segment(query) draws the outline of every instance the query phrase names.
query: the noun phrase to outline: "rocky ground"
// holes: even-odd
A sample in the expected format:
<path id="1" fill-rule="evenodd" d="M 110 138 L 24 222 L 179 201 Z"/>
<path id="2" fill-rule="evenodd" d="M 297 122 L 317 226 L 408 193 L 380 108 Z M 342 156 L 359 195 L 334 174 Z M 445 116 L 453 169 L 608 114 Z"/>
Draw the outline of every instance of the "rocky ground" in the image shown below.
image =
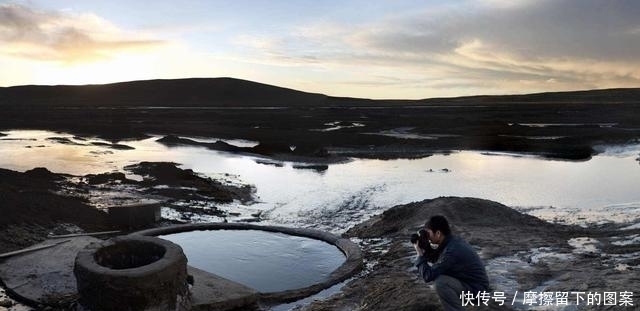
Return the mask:
<path id="1" fill-rule="evenodd" d="M 15 311 L 28 311 L 32 309 L 27 306 L 23 305 L 22 305 L 16 302 L 7 295 L 5 291 L 1 286 L 0 288 L 0 310 Z"/>

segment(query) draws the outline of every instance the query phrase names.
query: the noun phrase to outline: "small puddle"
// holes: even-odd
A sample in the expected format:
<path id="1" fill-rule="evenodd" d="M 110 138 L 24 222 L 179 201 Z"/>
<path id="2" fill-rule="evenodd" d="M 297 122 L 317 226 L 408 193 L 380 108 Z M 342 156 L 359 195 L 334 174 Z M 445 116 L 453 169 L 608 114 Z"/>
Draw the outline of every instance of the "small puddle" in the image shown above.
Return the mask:
<path id="1" fill-rule="evenodd" d="M 336 247 L 328 243 L 314 239 L 258 230 L 207 230 L 205 231 L 193 231 L 157 236 L 181 245 L 187 257 L 189 265 L 209 272 L 250 287 L 262 293 L 276 292 L 307 287 L 326 280 L 332 272 L 345 262 L 345 255 Z"/>

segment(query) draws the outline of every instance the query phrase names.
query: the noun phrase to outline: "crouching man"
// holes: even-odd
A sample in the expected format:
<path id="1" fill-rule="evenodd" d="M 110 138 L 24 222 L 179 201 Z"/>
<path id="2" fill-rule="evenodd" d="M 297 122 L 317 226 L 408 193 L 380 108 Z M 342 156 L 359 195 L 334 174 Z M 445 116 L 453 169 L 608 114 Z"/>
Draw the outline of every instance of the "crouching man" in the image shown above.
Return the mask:
<path id="1" fill-rule="evenodd" d="M 435 285 L 437 293 L 445 310 L 464 310 L 462 303 L 461 294 L 471 292 L 475 295 L 478 291 L 489 291 L 489 282 L 484 265 L 478 255 L 468 243 L 459 237 L 452 235 L 448 221 L 444 216 L 433 216 L 426 224 L 424 230 L 420 230 L 418 235 L 412 236 L 412 242 L 418 255 L 416 263 L 420 276 L 427 282 L 435 281 Z M 430 243 L 439 245 L 435 250 Z"/>

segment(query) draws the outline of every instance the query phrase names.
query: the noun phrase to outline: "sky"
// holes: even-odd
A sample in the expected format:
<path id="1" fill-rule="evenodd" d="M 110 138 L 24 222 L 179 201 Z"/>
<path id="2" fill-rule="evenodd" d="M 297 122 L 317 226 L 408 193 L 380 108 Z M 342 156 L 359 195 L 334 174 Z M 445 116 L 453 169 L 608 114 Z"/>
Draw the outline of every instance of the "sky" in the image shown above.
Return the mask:
<path id="1" fill-rule="evenodd" d="M 0 0 L 0 86 L 30 85 L 97 84 L 136 80 L 202 77 L 231 77 L 335 96 L 411 99 L 487 94 L 510 94 L 640 86 L 640 1 L 592 0 L 328 0 L 318 0 L 148 1 L 34 0 L 22 1 Z"/>

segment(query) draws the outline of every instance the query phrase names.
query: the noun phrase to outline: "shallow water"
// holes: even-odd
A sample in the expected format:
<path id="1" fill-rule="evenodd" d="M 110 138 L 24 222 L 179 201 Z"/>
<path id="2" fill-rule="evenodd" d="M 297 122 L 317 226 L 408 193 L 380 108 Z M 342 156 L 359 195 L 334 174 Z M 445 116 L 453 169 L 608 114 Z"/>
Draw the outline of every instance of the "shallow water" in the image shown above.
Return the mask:
<path id="1" fill-rule="evenodd" d="M 294 168 L 292 163 L 285 163 L 281 167 L 256 163 L 259 158 L 213 151 L 200 147 L 167 147 L 156 142 L 157 138 L 117 142 L 135 148 L 134 150 L 121 150 L 91 144 L 103 140 L 88 138 L 76 138 L 68 134 L 43 131 L 7 131 L 8 136 L 0 137 L 0 167 L 22 171 L 38 167 L 45 167 L 54 172 L 80 175 L 122 170 L 124 166 L 142 161 L 172 161 L 211 177 L 256 185 L 258 202 L 246 207 L 238 203 L 217 207 L 243 216 L 260 212 L 264 222 L 318 228 L 336 232 L 341 232 L 371 216 L 396 205 L 442 196 L 467 196 L 493 200 L 545 219 L 562 223 L 587 224 L 614 222 L 633 224 L 640 220 L 640 193 L 637 189 L 637 183 L 640 178 L 640 166 L 637 160 L 640 146 L 602 147 L 608 152 L 583 162 L 557 161 L 526 156 L 465 151 L 413 160 L 356 160 L 345 163 L 330 165 L 328 170 L 321 172 Z M 51 137 L 68 138 L 74 145 L 46 139 Z"/>
<path id="2" fill-rule="evenodd" d="M 253 288 L 261 292 L 275 292 L 306 287 L 323 281 L 345 261 L 345 257 L 337 247 L 319 240 L 277 233 L 254 230 L 210 230 L 206 231 L 192 231 L 160 236 L 181 246 L 185 253 L 191 266 L 207 271 Z"/>

